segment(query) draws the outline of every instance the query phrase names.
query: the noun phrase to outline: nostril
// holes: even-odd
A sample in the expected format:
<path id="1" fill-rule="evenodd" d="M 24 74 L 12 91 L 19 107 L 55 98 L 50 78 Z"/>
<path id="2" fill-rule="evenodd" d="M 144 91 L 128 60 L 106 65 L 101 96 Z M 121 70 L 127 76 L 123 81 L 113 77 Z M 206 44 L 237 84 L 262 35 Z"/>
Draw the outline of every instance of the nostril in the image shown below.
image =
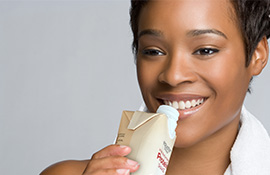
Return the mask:
<path id="1" fill-rule="evenodd" d="M 159 75 L 158 80 L 160 83 L 165 84 L 166 84 L 172 87 L 176 87 L 181 84 L 186 83 L 192 83 L 196 81 L 197 79 L 197 75 L 194 73 L 190 71 L 184 72 L 178 71 L 180 72 L 163 72 Z"/>
<path id="2" fill-rule="evenodd" d="M 198 74 L 195 72 L 197 72 L 192 64 L 192 62 L 190 62 L 185 59 L 177 59 L 177 57 L 173 57 L 170 59 L 165 63 L 164 62 L 163 68 L 159 74 L 158 79 L 159 82 L 163 84 L 166 84 L 172 87 L 176 87 L 181 84 L 186 83 L 192 83 L 198 80 Z"/>

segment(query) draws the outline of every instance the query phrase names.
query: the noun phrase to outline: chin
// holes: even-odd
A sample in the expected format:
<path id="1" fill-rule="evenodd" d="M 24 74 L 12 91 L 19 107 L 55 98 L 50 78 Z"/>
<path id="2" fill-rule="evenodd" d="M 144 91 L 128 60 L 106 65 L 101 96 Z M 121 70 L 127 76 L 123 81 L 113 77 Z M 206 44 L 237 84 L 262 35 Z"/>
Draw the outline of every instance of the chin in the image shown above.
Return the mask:
<path id="1" fill-rule="evenodd" d="M 184 149 L 185 148 L 189 148 L 194 146 L 200 142 L 199 140 L 190 139 L 186 138 L 188 139 L 182 139 L 178 137 L 177 139 L 176 137 L 176 141 L 174 147 L 176 148 L 180 148 Z"/>

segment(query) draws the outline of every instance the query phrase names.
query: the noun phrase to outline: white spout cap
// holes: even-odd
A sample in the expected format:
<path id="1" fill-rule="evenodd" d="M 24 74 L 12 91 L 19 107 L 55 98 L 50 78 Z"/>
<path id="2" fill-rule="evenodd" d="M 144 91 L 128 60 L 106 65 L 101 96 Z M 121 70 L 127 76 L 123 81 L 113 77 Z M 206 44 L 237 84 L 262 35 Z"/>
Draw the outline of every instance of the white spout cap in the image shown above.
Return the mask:
<path id="1" fill-rule="evenodd" d="M 179 112 L 174 108 L 170 106 L 166 105 L 162 105 L 158 107 L 157 113 L 161 113 L 166 115 L 168 119 L 168 125 L 170 138 L 173 139 L 175 136 L 175 130 L 177 126 L 177 121 L 179 116 Z"/>

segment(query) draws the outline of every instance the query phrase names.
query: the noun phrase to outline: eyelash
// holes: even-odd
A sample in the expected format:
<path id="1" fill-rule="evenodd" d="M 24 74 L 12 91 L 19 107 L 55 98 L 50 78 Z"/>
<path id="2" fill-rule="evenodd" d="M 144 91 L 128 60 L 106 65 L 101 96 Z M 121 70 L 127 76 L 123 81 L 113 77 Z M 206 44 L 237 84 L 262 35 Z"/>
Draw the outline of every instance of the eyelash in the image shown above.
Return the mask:
<path id="1" fill-rule="evenodd" d="M 201 48 L 197 50 L 192 54 L 195 55 L 209 56 L 219 52 L 219 50 L 218 49 L 210 48 Z"/>
<path id="2" fill-rule="evenodd" d="M 142 53 L 143 55 L 156 56 L 161 56 L 166 54 L 161 51 L 157 49 L 145 49 L 147 50 L 143 50 Z"/>
<path id="3" fill-rule="evenodd" d="M 219 52 L 219 50 L 214 48 L 201 48 L 199 49 L 194 52 L 193 51 L 193 55 L 209 56 Z M 143 50 L 142 53 L 143 55 L 154 56 L 161 56 L 165 55 L 165 53 L 157 49 L 145 49 L 147 50 Z"/>

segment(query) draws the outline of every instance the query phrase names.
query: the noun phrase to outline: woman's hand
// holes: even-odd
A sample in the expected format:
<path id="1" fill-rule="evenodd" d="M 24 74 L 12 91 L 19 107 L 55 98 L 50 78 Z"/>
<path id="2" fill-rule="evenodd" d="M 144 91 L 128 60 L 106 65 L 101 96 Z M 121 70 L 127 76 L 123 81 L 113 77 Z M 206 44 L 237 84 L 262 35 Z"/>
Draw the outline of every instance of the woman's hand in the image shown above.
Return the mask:
<path id="1" fill-rule="evenodd" d="M 138 170 L 139 166 L 140 165 L 136 162 L 125 157 L 123 157 L 127 155 L 131 152 L 131 148 L 126 146 L 115 145 L 111 145 L 104 148 L 93 155 L 86 168 L 84 171 L 83 175 L 127 175 L 131 173 L 129 172 L 134 172 Z"/>

